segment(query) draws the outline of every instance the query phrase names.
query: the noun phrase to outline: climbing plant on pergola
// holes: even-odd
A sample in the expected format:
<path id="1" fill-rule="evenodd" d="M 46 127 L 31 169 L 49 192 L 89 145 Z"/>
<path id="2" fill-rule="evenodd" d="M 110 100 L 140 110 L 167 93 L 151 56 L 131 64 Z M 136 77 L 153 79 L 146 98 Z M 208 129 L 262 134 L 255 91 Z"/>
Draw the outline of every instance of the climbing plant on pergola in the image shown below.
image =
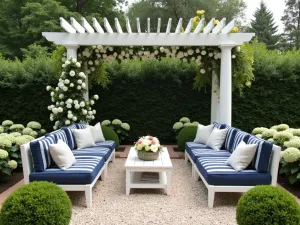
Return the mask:
<path id="1" fill-rule="evenodd" d="M 212 54 L 208 56 L 220 60 L 220 79 L 212 70 L 211 121 L 217 121 L 231 125 L 232 115 L 232 57 L 232 49 L 237 46 L 241 46 L 243 43 L 248 42 L 254 37 L 254 33 L 231 33 L 236 24 L 234 20 L 227 24 L 225 18 L 217 22 L 214 18 L 206 24 L 204 18 L 198 21 L 195 27 L 195 18 L 191 18 L 184 30 L 182 27 L 182 18 L 178 22 L 175 31 L 171 33 L 172 19 L 170 18 L 165 32 L 161 32 L 161 19 L 158 17 L 157 30 L 154 32 L 150 30 L 150 18 L 148 18 L 146 32 L 142 32 L 139 19 L 136 20 L 137 32 L 132 32 L 130 20 L 126 17 L 126 28 L 127 32 L 124 32 L 117 18 L 115 18 L 115 32 L 106 18 L 104 18 L 102 27 L 95 17 L 92 25 L 84 18 L 82 18 L 82 24 L 78 23 L 73 17 L 70 24 L 64 18 L 60 18 L 60 25 L 67 32 L 43 32 L 44 37 L 55 44 L 64 46 L 67 50 L 67 56 L 77 60 L 78 55 L 77 51 L 80 46 L 93 46 L 99 54 L 99 58 L 109 58 L 104 52 L 111 50 L 113 54 L 118 54 L 110 58 L 121 60 L 122 59 L 143 58 L 150 58 L 153 56 L 160 55 L 162 52 L 168 56 L 176 55 L 179 58 L 184 59 L 185 57 L 201 65 L 201 55 Z M 134 47 L 142 45 L 145 49 L 148 46 L 162 46 L 152 51 L 135 52 Z M 127 46 L 129 52 L 113 53 L 113 48 L 107 46 Z M 205 46 L 220 48 L 220 53 L 209 53 L 200 48 Z M 80 57 L 84 57 L 88 54 L 90 54 L 88 49 L 80 53 Z M 91 73 L 93 68 L 87 62 L 87 74 Z M 189 51 L 183 52 L 179 50 L 183 48 L 194 47 Z M 174 46 L 168 50 L 167 46 Z M 188 57 L 193 54 L 197 57 Z M 206 72 L 203 68 L 200 73 Z M 85 82 L 88 83 L 88 77 Z M 86 98 L 89 98 L 87 93 Z"/>

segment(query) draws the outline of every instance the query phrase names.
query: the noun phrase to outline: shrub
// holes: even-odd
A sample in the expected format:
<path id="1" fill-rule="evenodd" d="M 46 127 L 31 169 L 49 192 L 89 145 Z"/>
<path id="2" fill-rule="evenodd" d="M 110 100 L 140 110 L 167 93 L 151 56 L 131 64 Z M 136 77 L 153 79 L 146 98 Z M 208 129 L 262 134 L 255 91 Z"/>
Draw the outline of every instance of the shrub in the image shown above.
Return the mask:
<path id="1" fill-rule="evenodd" d="M 185 149 L 185 144 L 186 142 L 190 142 L 194 140 L 196 136 L 197 131 L 197 127 L 195 126 L 186 126 L 179 132 L 177 140 L 178 149 L 181 151 L 184 151 Z"/>
<path id="2" fill-rule="evenodd" d="M 47 182 L 32 182 L 14 191 L 5 201 L 1 209 L 0 216 L 0 225 L 16 225 L 37 224 L 41 225 L 46 224 L 53 224 L 68 225 L 71 219 L 72 205 L 70 200 L 67 194 L 60 187 L 55 184 Z"/>
<path id="3" fill-rule="evenodd" d="M 103 120 L 101 123 L 102 126 L 107 126 L 112 128 L 117 134 L 119 138 L 119 141 L 122 142 L 126 139 L 125 138 L 129 136 L 130 126 L 128 123 L 124 123 L 120 120 L 119 119 L 115 119 L 111 121 L 109 120 Z"/>
<path id="4" fill-rule="evenodd" d="M 188 126 L 196 126 L 196 128 L 199 124 L 200 123 L 196 121 L 192 122 L 191 121 L 188 117 L 182 117 L 179 121 L 179 122 L 174 123 L 173 128 L 174 131 L 176 135 L 176 140 L 178 137 L 179 132 L 185 127 Z"/>
<path id="5" fill-rule="evenodd" d="M 254 225 L 258 224 L 269 225 L 284 225 L 282 224 L 296 225 L 300 224 L 300 208 L 298 204 L 294 198 L 289 193 L 284 190 L 277 187 L 269 186 L 256 186 L 243 195 L 240 199 L 238 203 L 237 208 L 236 218 L 239 225 Z"/>
<path id="6" fill-rule="evenodd" d="M 107 140 L 112 140 L 116 142 L 116 148 L 120 147 L 119 146 L 119 138 L 116 132 L 110 127 L 104 126 L 103 125 L 101 126 L 104 137 Z"/>

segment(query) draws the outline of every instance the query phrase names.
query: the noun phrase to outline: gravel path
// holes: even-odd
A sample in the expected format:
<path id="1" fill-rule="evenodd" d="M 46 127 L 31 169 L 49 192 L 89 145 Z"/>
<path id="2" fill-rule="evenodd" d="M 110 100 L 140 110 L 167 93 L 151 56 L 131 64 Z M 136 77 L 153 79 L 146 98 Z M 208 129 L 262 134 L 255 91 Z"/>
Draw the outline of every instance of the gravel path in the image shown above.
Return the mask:
<path id="1" fill-rule="evenodd" d="M 109 163 L 109 172 L 107 180 L 97 182 L 93 189 L 93 207 L 89 209 L 85 207 L 85 197 L 83 192 L 68 192 L 73 204 L 72 225 L 84 224 L 89 225 L 95 224 L 100 225 L 132 225 L 153 224 L 176 225 L 182 224 L 191 225 L 217 225 L 215 224 L 229 225 L 236 224 L 235 219 L 235 215 L 236 205 L 241 194 L 237 193 L 217 193 L 215 197 L 215 204 L 213 209 L 207 208 L 207 189 L 201 181 L 195 182 L 191 179 L 191 164 L 185 164 L 183 159 L 173 159 L 172 188 L 172 195 L 168 196 L 164 194 L 164 190 L 154 189 L 132 189 L 129 196 L 125 196 L 125 159 L 117 159 L 114 163 Z"/>

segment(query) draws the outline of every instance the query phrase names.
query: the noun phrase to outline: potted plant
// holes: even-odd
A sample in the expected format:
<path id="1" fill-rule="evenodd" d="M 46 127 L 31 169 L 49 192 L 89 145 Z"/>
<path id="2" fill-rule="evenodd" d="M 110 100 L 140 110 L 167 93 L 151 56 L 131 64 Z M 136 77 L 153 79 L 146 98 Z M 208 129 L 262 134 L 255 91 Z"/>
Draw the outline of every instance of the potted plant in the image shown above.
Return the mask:
<path id="1" fill-rule="evenodd" d="M 159 141 L 158 138 L 151 136 L 148 135 L 148 136 L 141 137 L 135 144 L 135 149 L 137 150 L 138 156 L 139 159 L 147 161 L 155 160 L 158 158 L 160 150 L 161 152 L 163 148 L 162 146 L 161 146 Z"/>

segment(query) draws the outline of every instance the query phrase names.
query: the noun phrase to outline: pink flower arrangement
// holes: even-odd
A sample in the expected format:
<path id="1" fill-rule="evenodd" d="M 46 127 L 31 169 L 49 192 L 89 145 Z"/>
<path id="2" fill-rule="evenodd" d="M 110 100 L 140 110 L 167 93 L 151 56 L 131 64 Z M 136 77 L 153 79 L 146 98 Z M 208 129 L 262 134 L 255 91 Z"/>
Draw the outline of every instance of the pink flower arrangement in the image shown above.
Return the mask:
<path id="1" fill-rule="evenodd" d="M 163 147 L 161 146 L 159 141 L 156 137 L 150 136 L 149 135 L 147 136 L 142 137 L 136 142 L 135 147 L 138 151 L 150 151 L 154 152 L 161 151 Z"/>

